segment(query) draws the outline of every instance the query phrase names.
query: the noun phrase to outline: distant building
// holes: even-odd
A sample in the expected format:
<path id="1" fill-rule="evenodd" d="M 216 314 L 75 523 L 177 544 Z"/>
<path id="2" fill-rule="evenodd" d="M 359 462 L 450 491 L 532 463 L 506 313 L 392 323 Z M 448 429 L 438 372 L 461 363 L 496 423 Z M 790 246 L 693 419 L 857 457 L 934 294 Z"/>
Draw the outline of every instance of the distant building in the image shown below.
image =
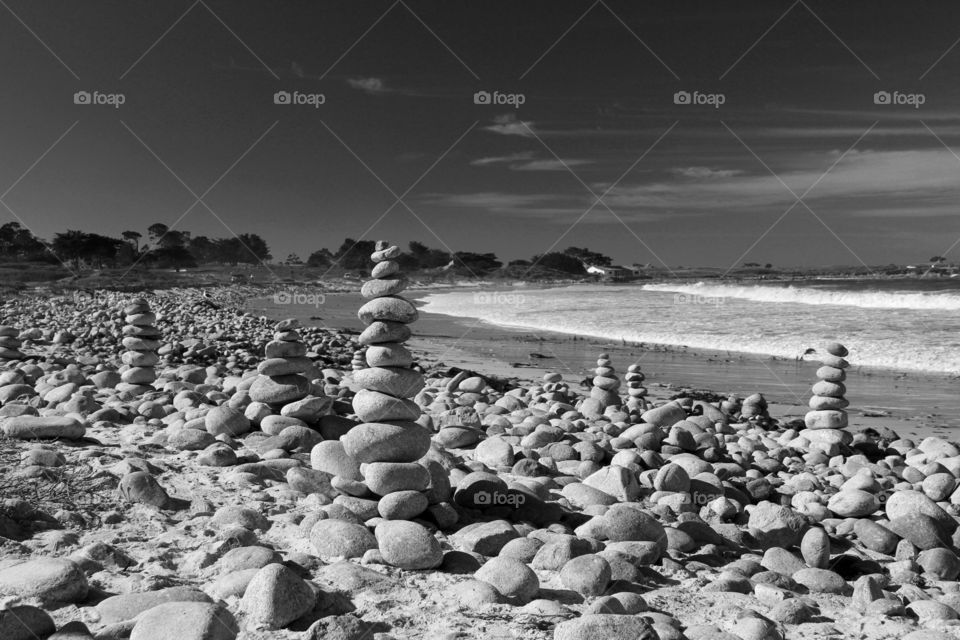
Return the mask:
<path id="1" fill-rule="evenodd" d="M 585 265 L 588 274 L 597 275 L 606 280 L 621 280 L 630 275 L 630 271 L 622 267 L 614 266 Z"/>

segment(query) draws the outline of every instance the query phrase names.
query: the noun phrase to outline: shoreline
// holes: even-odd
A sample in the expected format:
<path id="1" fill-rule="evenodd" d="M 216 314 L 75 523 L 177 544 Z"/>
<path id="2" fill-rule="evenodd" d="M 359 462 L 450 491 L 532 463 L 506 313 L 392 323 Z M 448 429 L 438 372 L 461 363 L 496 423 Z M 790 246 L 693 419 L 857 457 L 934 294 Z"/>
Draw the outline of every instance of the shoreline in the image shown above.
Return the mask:
<path id="1" fill-rule="evenodd" d="M 786 422 L 804 416 L 818 364 L 753 354 L 692 349 L 650 344 L 640 345 L 548 331 L 503 327 L 479 320 L 423 312 L 410 345 L 426 365 L 470 369 L 482 374 L 513 378 L 526 382 L 540 380 L 545 372 L 559 372 L 573 388 L 589 375 L 599 353 L 608 352 L 620 377 L 631 363 L 638 362 L 647 378 L 648 399 L 659 402 L 685 388 L 743 397 L 759 391 L 769 400 L 771 416 Z M 884 427 L 892 429 L 902 437 L 919 438 L 934 435 L 950 437 L 954 427 L 960 427 L 960 400 L 955 391 L 956 380 L 945 374 L 906 372 L 863 367 L 850 369 L 849 389 L 851 428 Z M 354 313 L 363 301 L 358 293 L 329 293 L 316 305 L 276 304 L 270 297 L 248 299 L 247 310 L 273 318 L 298 317 L 301 321 L 354 335 L 364 328 Z M 408 298 L 417 303 L 432 290 L 408 290 Z"/>

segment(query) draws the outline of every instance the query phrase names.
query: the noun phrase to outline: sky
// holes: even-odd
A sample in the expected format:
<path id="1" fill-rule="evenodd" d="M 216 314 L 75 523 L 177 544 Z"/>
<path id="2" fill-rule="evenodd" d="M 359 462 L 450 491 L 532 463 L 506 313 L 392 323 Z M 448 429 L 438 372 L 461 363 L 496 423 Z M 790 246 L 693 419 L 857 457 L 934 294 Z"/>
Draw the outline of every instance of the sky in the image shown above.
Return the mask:
<path id="1" fill-rule="evenodd" d="M 68 228 L 113 235 L 159 223 L 213 238 L 254 232 L 266 239 L 276 259 L 339 246 L 345 237 L 422 243 L 452 251 L 494 252 L 505 261 L 583 245 L 625 264 L 732 267 L 749 261 L 779 265 L 875 265 L 918 262 L 937 254 L 960 260 L 960 9 L 956 2 L 777 0 L 740 1 L 388 0 L 249 2 L 242 0 L 91 0 L 86 2 L 6 0 L 0 4 L 0 54 L 4 87 L 0 94 L 0 223 L 17 220 L 46 240 Z"/>

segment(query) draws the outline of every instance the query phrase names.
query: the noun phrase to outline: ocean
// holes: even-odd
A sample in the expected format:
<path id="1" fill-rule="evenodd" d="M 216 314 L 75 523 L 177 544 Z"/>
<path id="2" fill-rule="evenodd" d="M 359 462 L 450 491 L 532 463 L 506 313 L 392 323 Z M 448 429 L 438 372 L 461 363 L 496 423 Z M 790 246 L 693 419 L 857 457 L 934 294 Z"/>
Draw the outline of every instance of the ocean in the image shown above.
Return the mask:
<path id="1" fill-rule="evenodd" d="M 714 282 L 607 285 L 591 284 L 539 289 L 527 286 L 431 293 L 423 297 L 423 311 L 463 318 L 475 318 L 501 326 L 540 330 L 621 341 L 767 355 L 791 359 L 815 359 L 815 350 L 827 342 L 839 341 L 850 349 L 849 361 L 855 366 L 897 371 L 960 374 L 960 280 L 940 279 L 855 280 L 816 280 L 785 282 L 718 283 Z"/>

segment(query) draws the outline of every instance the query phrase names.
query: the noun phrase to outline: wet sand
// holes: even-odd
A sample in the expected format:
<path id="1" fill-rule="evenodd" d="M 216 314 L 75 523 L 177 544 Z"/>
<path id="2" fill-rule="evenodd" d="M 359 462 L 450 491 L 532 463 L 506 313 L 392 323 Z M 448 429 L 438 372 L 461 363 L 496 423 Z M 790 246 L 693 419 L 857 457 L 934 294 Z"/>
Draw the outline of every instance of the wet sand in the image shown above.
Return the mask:
<path id="1" fill-rule="evenodd" d="M 634 344 L 564 334 L 498 327 L 478 320 L 423 313 L 416 326 L 416 334 L 409 344 L 424 363 L 469 369 L 485 374 L 529 380 L 539 379 L 546 371 L 560 372 L 572 387 L 591 375 L 598 353 L 607 352 L 621 376 L 629 365 L 637 362 L 644 371 L 650 399 L 660 401 L 686 388 L 744 396 L 760 391 L 768 400 L 772 417 L 788 420 L 804 416 L 818 363 L 814 361 L 794 361 L 753 354 Z M 960 422 L 960 380 L 943 375 L 857 368 L 849 370 L 847 382 L 851 428 L 888 426 L 901 436 L 915 439 L 937 434 L 952 439 Z M 279 304 L 272 298 L 251 300 L 247 306 L 252 312 L 273 318 L 296 317 L 305 323 L 358 334 L 364 327 L 355 314 L 364 301 L 357 293 L 315 295 L 316 304 Z M 415 301 L 430 292 L 410 290 L 407 297 Z"/>

